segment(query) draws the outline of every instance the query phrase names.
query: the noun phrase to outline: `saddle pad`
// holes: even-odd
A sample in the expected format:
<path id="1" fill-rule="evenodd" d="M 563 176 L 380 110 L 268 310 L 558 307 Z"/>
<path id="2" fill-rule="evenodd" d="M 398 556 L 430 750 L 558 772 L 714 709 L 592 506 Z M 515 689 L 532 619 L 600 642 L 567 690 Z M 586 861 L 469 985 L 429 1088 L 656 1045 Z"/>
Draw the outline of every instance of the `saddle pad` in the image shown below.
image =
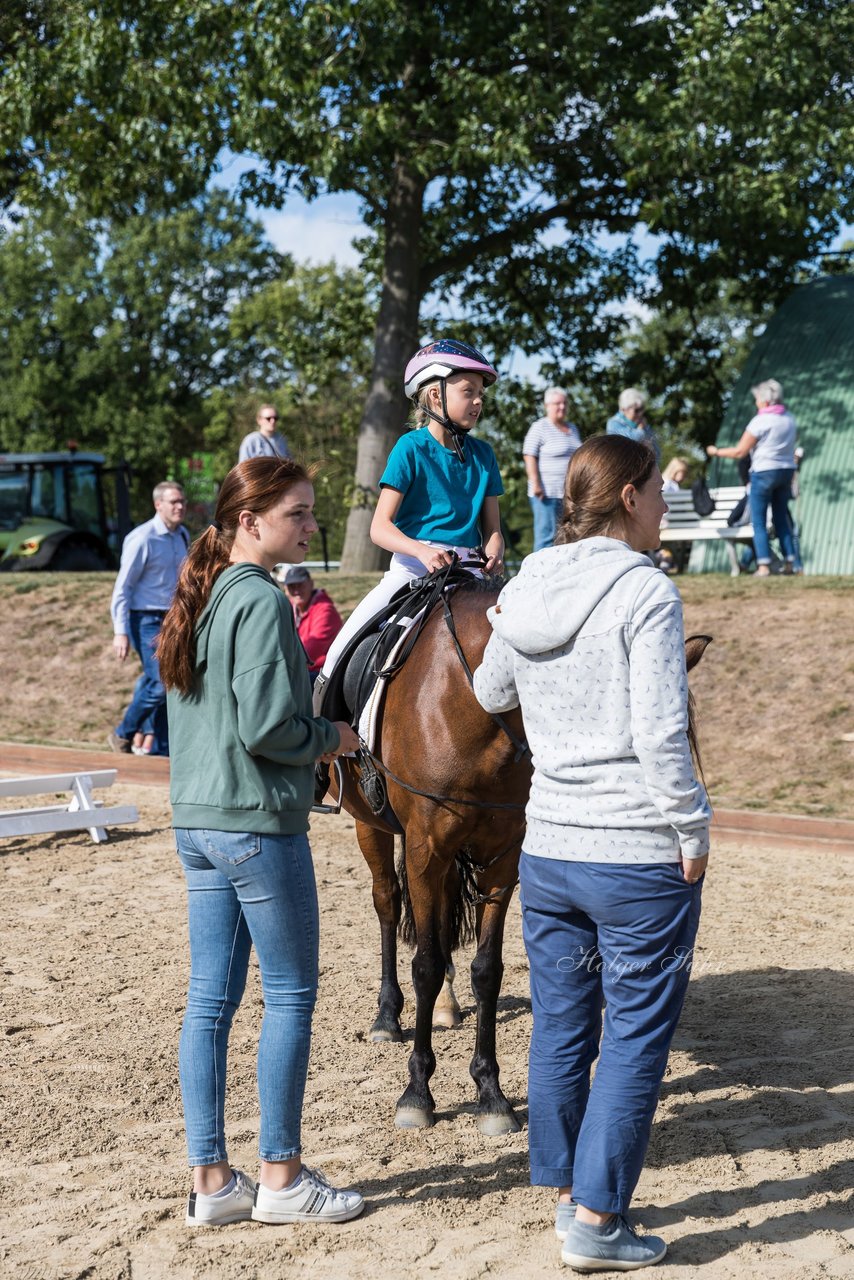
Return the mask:
<path id="1" fill-rule="evenodd" d="M 387 677 L 380 676 L 376 681 L 365 703 L 360 716 L 358 728 L 359 736 L 371 752 L 375 751 L 377 726 L 384 699 Z M 400 636 L 385 659 L 386 664 L 394 662 L 408 634 L 420 615 L 399 620 Z"/>

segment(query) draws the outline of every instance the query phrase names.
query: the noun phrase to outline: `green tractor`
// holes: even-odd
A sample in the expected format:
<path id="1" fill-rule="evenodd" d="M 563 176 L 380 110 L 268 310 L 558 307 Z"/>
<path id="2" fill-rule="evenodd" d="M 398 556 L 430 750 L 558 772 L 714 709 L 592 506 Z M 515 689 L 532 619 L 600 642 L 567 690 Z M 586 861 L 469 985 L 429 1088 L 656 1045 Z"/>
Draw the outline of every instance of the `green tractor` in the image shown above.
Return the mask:
<path id="1" fill-rule="evenodd" d="M 114 569 L 117 565 L 123 540 L 131 526 L 129 504 L 129 468 L 126 463 L 106 468 L 104 455 L 71 451 L 50 453 L 0 454 L 0 571 L 86 571 Z M 105 483 L 107 476 L 113 477 L 113 484 Z"/>

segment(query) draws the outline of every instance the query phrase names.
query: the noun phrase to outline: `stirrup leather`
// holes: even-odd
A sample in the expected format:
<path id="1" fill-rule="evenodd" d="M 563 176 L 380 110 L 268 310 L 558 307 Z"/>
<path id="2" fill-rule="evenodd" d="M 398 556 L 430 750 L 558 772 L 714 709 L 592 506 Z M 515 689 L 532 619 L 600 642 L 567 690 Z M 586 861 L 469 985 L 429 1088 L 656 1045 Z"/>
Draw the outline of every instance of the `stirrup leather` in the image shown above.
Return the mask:
<path id="1" fill-rule="evenodd" d="M 338 798 L 335 804 L 326 804 L 322 802 L 328 790 L 329 778 L 329 766 L 324 764 L 316 764 L 315 769 L 315 802 L 311 808 L 311 812 L 316 813 L 340 815 L 342 807 L 343 785 L 342 769 L 339 758 L 335 758 L 333 765 L 336 771 L 336 776 L 338 787 Z M 322 785 L 323 790 L 319 791 Z"/>

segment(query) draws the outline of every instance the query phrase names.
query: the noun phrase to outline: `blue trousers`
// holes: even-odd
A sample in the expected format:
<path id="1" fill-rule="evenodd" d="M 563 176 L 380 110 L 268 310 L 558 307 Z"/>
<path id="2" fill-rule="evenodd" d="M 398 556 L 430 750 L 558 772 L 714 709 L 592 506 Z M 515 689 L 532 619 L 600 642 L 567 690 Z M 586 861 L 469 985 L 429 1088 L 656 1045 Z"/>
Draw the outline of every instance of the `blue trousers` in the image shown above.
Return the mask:
<path id="1" fill-rule="evenodd" d="M 700 913 L 702 881 L 688 886 L 678 864 L 602 864 L 523 856 L 519 865 L 524 940 L 529 958 L 533 1016 L 528 1082 L 530 1173 L 534 1185 L 572 1186 L 573 1200 L 595 1211 L 625 1214 L 641 1172 L 667 1058 L 685 996 Z M 598 1053 L 599 1060 L 591 1087 L 590 1073 Z"/>
<path id="2" fill-rule="evenodd" d="M 750 502 L 751 520 L 754 531 L 754 545 L 758 564 L 771 564 L 770 544 L 767 531 L 767 512 L 770 504 L 775 529 L 786 561 L 795 562 L 796 551 L 791 514 L 789 509 L 794 469 L 777 469 L 750 473 Z"/>
<path id="3" fill-rule="evenodd" d="M 131 701 L 116 731 L 118 737 L 130 739 L 137 732 L 155 734 L 155 754 L 168 754 L 168 732 L 166 710 L 166 691 L 160 679 L 159 666 L 154 647 L 158 638 L 164 613 L 132 611 L 129 617 L 129 639 L 142 664 L 142 673 L 136 683 Z"/>
<path id="4" fill-rule="evenodd" d="M 281 1161 L 299 1154 L 302 1110 L 309 1055 L 312 1017 L 318 984 L 319 917 L 314 871 L 308 837 L 176 829 L 176 842 L 188 889 L 191 970 L 187 1006 L 179 1046 L 179 1066 L 189 1161 L 192 1166 L 213 1164 L 227 1159 L 224 1114 L 228 1038 L 233 1019 L 244 992 L 251 949 L 254 944 L 260 968 L 264 1008 L 257 1062 L 260 1126 L 259 1153 L 262 1160 Z"/>
<path id="5" fill-rule="evenodd" d="M 545 497 L 540 499 L 530 495 L 529 500 L 533 515 L 534 537 L 534 552 L 552 545 L 555 535 L 558 521 L 563 505 L 562 499 Z"/>

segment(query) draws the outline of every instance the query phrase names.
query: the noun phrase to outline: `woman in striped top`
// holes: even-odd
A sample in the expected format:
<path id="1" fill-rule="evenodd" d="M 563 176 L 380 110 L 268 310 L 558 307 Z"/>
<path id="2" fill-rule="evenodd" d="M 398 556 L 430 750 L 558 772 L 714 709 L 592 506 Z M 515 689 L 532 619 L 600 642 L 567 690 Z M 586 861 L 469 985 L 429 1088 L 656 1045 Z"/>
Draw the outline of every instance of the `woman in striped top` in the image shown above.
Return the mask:
<path id="1" fill-rule="evenodd" d="M 534 551 L 551 546 L 562 509 L 566 473 L 572 456 L 582 443 L 578 428 L 567 420 L 568 397 L 564 388 L 552 387 L 546 391 L 544 399 L 545 416 L 532 424 L 523 442 L 523 457 L 528 478 L 528 494 L 532 509 L 534 524 Z"/>

